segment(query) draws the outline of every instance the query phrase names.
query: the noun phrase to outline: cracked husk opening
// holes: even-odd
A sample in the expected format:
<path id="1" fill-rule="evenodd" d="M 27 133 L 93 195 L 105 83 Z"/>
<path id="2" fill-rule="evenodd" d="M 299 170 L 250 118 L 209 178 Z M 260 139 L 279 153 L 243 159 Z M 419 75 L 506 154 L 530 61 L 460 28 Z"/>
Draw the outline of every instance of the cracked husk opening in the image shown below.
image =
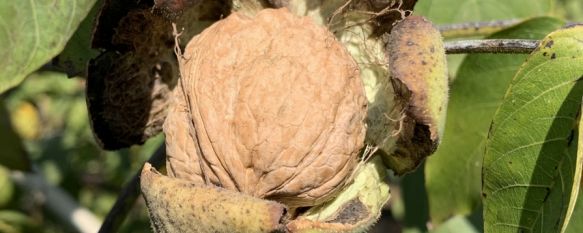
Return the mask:
<path id="1" fill-rule="evenodd" d="M 365 232 L 378 218 L 382 207 L 389 198 L 389 187 L 384 181 L 387 166 L 399 174 L 408 172 L 433 151 L 435 144 L 433 126 L 413 116 L 412 106 L 427 107 L 415 103 L 417 95 L 430 96 L 435 94 L 412 88 L 392 71 L 400 68 L 393 66 L 387 47 L 392 35 L 388 34 L 397 21 L 409 15 L 415 1 L 291 1 L 233 1 L 233 14 L 214 24 L 190 41 L 183 53 L 179 53 L 181 79 L 173 93 L 173 102 L 164 126 L 168 154 L 167 165 L 169 177 L 201 189 L 222 190 L 237 198 L 244 196 L 261 210 L 271 208 L 268 203 L 281 203 L 287 212 L 266 212 L 264 217 L 273 217 L 261 223 L 261 231 L 308 232 Z M 216 223 L 207 212 L 196 212 L 190 222 L 208 227 Z M 224 205 L 234 209 L 238 204 L 227 201 Z M 416 151 L 410 149 L 429 146 L 430 150 Z M 376 153 L 362 153 L 365 146 Z M 264 7 L 281 7 L 286 9 L 272 10 Z M 195 192 L 192 200 L 200 199 Z M 227 227 L 218 232 L 230 232 Z"/>

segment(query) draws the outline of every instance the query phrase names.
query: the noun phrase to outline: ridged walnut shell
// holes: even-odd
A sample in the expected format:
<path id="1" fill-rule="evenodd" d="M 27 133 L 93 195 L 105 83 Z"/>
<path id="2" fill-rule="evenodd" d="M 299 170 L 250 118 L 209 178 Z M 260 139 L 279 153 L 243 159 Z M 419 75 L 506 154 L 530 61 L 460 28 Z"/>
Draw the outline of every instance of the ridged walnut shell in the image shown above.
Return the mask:
<path id="1" fill-rule="evenodd" d="M 173 93 L 174 99 L 164 126 L 166 137 L 168 174 L 172 176 L 200 183 L 212 184 L 258 197 L 279 201 L 291 207 L 310 206 L 324 202 L 332 197 L 348 183 L 358 160 L 365 136 L 366 100 L 358 66 L 346 50 L 327 29 L 317 25 L 308 17 L 301 18 L 293 15 L 285 9 L 268 9 L 260 12 L 252 18 L 235 13 L 208 28 L 189 42 L 180 61 L 182 77 Z"/>

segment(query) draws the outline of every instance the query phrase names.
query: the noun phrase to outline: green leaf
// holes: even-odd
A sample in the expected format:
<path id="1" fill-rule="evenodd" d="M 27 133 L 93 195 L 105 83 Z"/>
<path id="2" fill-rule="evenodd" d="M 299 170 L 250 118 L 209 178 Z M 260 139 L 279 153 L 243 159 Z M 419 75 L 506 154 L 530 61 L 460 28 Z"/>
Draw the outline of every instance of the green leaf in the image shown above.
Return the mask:
<path id="1" fill-rule="evenodd" d="M 10 114 L 6 109 L 3 99 L 0 99 L 0 141 L 2 145 L 0 152 L 0 165 L 4 166 L 10 169 L 25 170 L 30 170 L 31 168 L 30 162 L 26 151 L 23 146 L 20 138 L 13 128 L 10 118 Z"/>
<path id="2" fill-rule="evenodd" d="M 458 74 L 452 83 L 445 131 L 442 142 L 436 153 L 428 158 L 425 169 L 427 189 L 432 223 L 437 225 L 454 215 L 466 215 L 472 212 L 481 202 L 481 165 L 487 133 L 493 117 L 513 76 L 528 55 L 473 54 L 466 57 L 459 69 Z M 543 17 L 529 20 L 490 36 L 490 38 L 506 38 L 541 39 L 547 34 L 561 26 L 564 22 L 551 18 Z"/>
<path id="3" fill-rule="evenodd" d="M 477 0 L 471 1 L 449 0 L 432 0 L 430 1 L 419 1 L 415 7 L 415 13 L 426 16 L 436 24 L 453 23 L 458 23 L 470 21 L 479 21 L 521 18 L 546 15 L 551 9 L 553 0 Z"/>
<path id="4" fill-rule="evenodd" d="M 569 221 L 583 218 L 583 195 L 580 195 L 581 187 L 581 178 L 577 179 L 577 177 L 581 177 L 582 170 L 582 166 L 577 166 L 575 172 L 575 178 L 568 208 L 563 232 L 572 233 L 576 233 L 583 232 L 583 222 L 579 221 Z M 576 161 L 581 162 L 583 161 L 583 117 L 580 115 L 583 114 L 583 105 L 582 103 L 579 115 L 578 128 L 578 142 L 577 140 L 578 147 Z"/>
<path id="5" fill-rule="evenodd" d="M 583 221 L 580 221 L 581 218 L 583 218 L 583 195 L 578 195 L 577 199 L 571 218 L 574 221 L 569 221 L 569 223 L 565 232 L 568 233 L 578 233 L 583 232 Z M 581 193 L 583 188 L 579 186 L 579 193 Z M 581 139 L 581 135 L 579 143 L 582 143 Z"/>
<path id="6" fill-rule="evenodd" d="M 580 177 L 575 177 L 581 165 L 581 161 L 576 161 L 577 140 L 575 139 L 576 119 L 580 106 L 583 93 L 583 40 L 583 25 L 556 31 L 548 35 L 522 66 L 514 78 L 501 105 L 494 116 L 486 146 L 486 152 L 483 163 L 483 192 L 485 232 L 559 232 L 564 228 L 565 218 L 571 205 L 572 187 Z"/>
<path id="7" fill-rule="evenodd" d="M 86 72 L 89 61 L 99 55 L 99 51 L 91 47 L 91 42 L 94 29 L 94 22 L 101 8 L 100 4 L 95 4 L 85 19 L 80 24 L 78 28 L 69 40 L 63 50 L 53 61 L 53 65 L 55 65 L 57 69 L 65 72 L 69 77 L 82 76 L 86 77 Z"/>
<path id="8" fill-rule="evenodd" d="M 40 67 L 62 51 L 66 43 L 97 0 L 75 0 L 71 1 L 61 0 L 19 0 L 17 1 L 0 1 L 0 50 L 0 72 L 0 93 L 19 84 L 26 76 Z"/>

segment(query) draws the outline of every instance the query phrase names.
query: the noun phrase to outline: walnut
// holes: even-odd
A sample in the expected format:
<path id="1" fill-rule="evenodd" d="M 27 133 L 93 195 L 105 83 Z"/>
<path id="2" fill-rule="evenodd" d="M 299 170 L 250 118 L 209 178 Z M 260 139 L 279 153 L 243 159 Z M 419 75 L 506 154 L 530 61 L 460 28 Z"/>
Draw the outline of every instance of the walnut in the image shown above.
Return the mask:
<path id="1" fill-rule="evenodd" d="M 292 207 L 317 205 L 331 198 L 347 184 L 357 164 L 359 154 L 364 145 L 367 102 L 358 66 L 342 44 L 325 28 L 316 24 L 310 18 L 294 16 L 285 9 L 266 9 L 251 17 L 236 13 L 212 25 L 189 42 L 180 61 L 181 79 L 173 93 L 173 102 L 164 126 L 166 136 L 168 173 L 172 177 L 189 180 L 200 184 L 215 185 L 265 199 L 275 200 Z"/>

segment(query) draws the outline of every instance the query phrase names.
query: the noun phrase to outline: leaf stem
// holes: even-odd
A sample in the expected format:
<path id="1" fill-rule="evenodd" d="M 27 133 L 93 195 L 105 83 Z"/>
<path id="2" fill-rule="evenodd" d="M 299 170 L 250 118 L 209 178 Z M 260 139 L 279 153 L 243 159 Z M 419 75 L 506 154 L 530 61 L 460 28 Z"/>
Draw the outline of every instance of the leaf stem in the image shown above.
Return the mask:
<path id="1" fill-rule="evenodd" d="M 539 45 L 540 41 L 538 40 L 514 39 L 485 39 L 481 40 L 466 40 L 445 42 L 445 50 L 447 54 L 475 53 L 499 53 L 522 54 L 526 54 L 530 53 Z"/>
<path id="2" fill-rule="evenodd" d="M 124 220 L 133 206 L 135 202 L 140 195 L 140 177 L 141 169 L 140 169 L 125 186 L 121 191 L 115 203 L 106 217 L 98 232 L 101 233 L 111 233 L 118 232 Z M 148 160 L 149 163 L 158 170 L 164 165 L 166 156 L 164 143 L 162 144 Z"/>

